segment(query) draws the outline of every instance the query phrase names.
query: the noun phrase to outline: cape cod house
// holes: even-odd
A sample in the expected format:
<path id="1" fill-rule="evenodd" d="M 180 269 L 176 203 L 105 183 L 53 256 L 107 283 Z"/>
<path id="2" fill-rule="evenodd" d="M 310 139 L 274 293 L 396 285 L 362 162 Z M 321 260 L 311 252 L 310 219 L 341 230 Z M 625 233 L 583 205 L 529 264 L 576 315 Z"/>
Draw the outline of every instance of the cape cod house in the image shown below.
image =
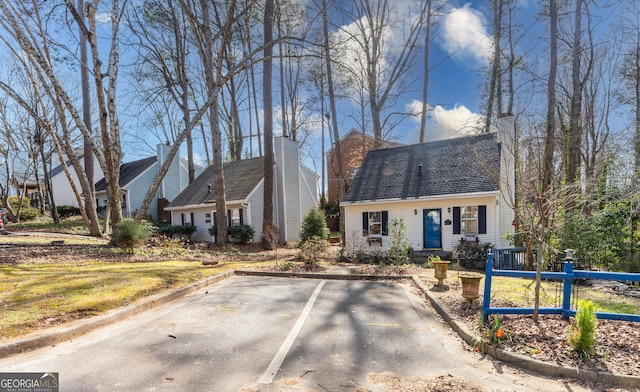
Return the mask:
<path id="1" fill-rule="evenodd" d="M 345 244 L 347 252 L 360 251 L 383 251 L 389 248 L 389 235 L 388 226 L 393 218 L 403 218 L 407 226 L 407 236 L 411 247 L 415 250 L 444 251 L 449 252 L 462 240 L 476 240 L 499 247 L 508 247 L 505 234 L 513 229 L 514 212 L 512 208 L 514 161 L 512 151 L 513 123 L 510 117 L 501 118 L 497 133 L 490 133 L 372 151 L 368 153 L 341 204 L 345 217 Z"/>
<path id="2" fill-rule="evenodd" d="M 274 141 L 274 222 L 279 229 L 280 242 L 295 242 L 299 240 L 303 216 L 310 210 L 318 206 L 318 188 L 319 176 L 300 162 L 298 143 L 285 137 L 276 137 Z M 264 157 L 259 157 L 225 163 L 223 167 L 225 178 L 225 193 L 227 212 L 226 220 L 229 226 L 243 224 L 251 226 L 255 231 L 253 242 L 261 242 L 262 236 L 264 187 Z M 176 225 L 190 224 L 197 227 L 197 231 L 190 237 L 194 240 L 208 242 L 215 241 L 208 231 L 216 222 L 215 184 L 211 165 L 165 208 L 171 215 L 171 224 Z"/>
<path id="3" fill-rule="evenodd" d="M 122 164 L 120 168 L 119 182 L 121 190 L 123 217 L 133 217 L 141 206 L 142 202 L 154 179 L 167 157 L 171 147 L 167 144 L 157 144 L 157 155 Z M 169 220 L 169 216 L 165 216 L 164 208 L 182 191 L 188 186 L 188 167 L 187 160 L 179 157 L 176 153 L 169 169 L 164 177 L 152 202 L 147 212 L 151 219 Z M 107 204 L 107 182 L 103 178 L 95 184 L 97 204 L 98 208 L 104 208 Z M 203 172 L 203 168 L 196 164 L 196 175 Z"/>

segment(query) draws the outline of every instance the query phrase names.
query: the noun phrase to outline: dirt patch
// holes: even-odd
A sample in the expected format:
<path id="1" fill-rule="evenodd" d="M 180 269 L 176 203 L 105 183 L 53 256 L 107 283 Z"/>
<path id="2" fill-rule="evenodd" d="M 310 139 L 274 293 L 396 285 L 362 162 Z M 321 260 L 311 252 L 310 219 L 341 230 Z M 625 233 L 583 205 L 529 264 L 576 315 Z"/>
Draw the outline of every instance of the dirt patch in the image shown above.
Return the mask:
<path id="1" fill-rule="evenodd" d="M 420 392 L 424 391 L 441 392 L 465 391 L 472 392 L 481 392 L 481 389 L 468 383 L 464 380 L 455 377 L 451 375 L 447 375 L 430 378 L 418 378 L 404 379 L 389 373 L 376 373 L 368 376 L 370 382 L 377 385 L 381 384 L 387 386 L 389 391 Z M 364 392 L 365 390 L 358 391 Z"/>

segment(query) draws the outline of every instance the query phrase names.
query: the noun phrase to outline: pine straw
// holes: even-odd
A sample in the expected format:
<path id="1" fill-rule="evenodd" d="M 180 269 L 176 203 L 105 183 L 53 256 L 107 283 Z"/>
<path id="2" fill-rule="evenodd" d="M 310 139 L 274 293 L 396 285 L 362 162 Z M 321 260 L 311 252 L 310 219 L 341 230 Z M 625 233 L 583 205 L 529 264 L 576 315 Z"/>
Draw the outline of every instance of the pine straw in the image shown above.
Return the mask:
<path id="1" fill-rule="evenodd" d="M 559 315 L 542 315 L 538 316 L 538 322 L 534 322 L 532 315 L 500 315 L 499 319 L 506 336 L 499 344 L 501 349 L 520 354 L 542 361 L 575 368 L 606 372 L 621 375 L 640 375 L 640 325 L 636 323 L 610 320 L 597 320 L 596 341 L 593 353 L 585 360 L 567 343 L 569 327 L 576 321 L 572 318 L 566 321 Z M 478 298 L 474 303 L 470 303 L 461 296 L 462 287 L 455 283 L 447 290 L 435 290 L 431 292 L 442 301 L 454 317 L 466 324 L 468 328 L 488 342 L 489 332 L 494 315 L 486 324 L 481 323 L 483 297 Z M 520 307 L 524 305 L 494 298 L 491 303 L 491 307 Z M 435 279 L 422 276 L 428 286 L 435 285 Z"/>

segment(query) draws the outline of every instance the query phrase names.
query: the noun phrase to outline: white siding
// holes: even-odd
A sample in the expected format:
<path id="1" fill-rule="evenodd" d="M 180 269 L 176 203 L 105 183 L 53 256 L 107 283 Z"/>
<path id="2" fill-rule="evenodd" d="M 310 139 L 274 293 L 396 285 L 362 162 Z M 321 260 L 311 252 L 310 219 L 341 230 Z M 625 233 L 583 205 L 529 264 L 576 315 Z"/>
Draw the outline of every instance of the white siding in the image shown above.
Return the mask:
<path id="1" fill-rule="evenodd" d="M 208 233 L 209 228 L 213 225 L 212 221 L 215 208 L 215 204 L 204 205 L 188 210 L 171 210 L 171 221 L 172 225 L 181 225 L 182 221 L 181 215 L 184 213 L 188 222 L 190 219 L 190 214 L 193 213 L 194 217 L 193 225 L 197 227 L 197 231 L 192 236 L 192 240 L 195 241 L 212 242 L 212 236 Z M 210 213 L 210 217 L 205 216 Z M 206 222 L 207 220 L 211 220 L 211 222 Z"/>
<path id="2" fill-rule="evenodd" d="M 255 230 L 254 238 L 254 242 L 262 242 L 263 211 L 264 199 L 264 184 L 262 179 L 247 199 L 248 220 L 249 220 L 248 224 Z"/>
<path id="3" fill-rule="evenodd" d="M 312 209 L 318 208 L 319 201 L 318 188 L 319 176 L 304 166 L 300 164 L 300 187 L 299 191 L 300 197 L 300 204 L 301 218 L 305 218 L 303 217 Z M 299 230 L 301 233 L 302 219 L 300 220 Z"/>
<path id="4" fill-rule="evenodd" d="M 70 205 L 70 206 L 79 207 L 78 203 L 69 181 L 65 172 L 61 171 L 56 175 L 51 178 L 52 187 L 54 200 L 57 206 Z M 104 174 L 99 164 L 95 158 L 94 161 L 94 183 L 104 177 Z M 79 193 L 83 193 L 78 177 L 72 165 L 69 165 L 68 167 L 73 181 L 77 188 Z M 79 161 L 84 169 L 84 159 Z"/>
<path id="5" fill-rule="evenodd" d="M 278 213 L 275 218 L 280 231 L 280 242 L 294 241 L 298 241 L 300 236 L 301 209 L 300 200 L 300 181 L 298 149 L 298 143 L 284 137 L 274 138 L 274 154 L 276 165 L 275 182 L 276 196 L 275 204 L 277 207 Z"/>
<path id="6" fill-rule="evenodd" d="M 487 205 L 486 222 L 487 234 L 479 234 L 479 242 L 495 244 L 496 235 L 496 198 L 492 196 L 484 197 L 471 197 L 453 200 L 428 200 L 376 203 L 349 205 L 345 207 L 345 245 L 348 252 L 359 251 L 386 251 L 389 246 L 389 236 L 383 236 L 382 247 L 374 245 L 370 247 L 362 233 L 362 213 L 374 211 L 388 211 L 388 223 L 394 218 L 403 218 L 407 225 L 407 235 L 410 246 L 415 250 L 420 250 L 424 249 L 423 228 L 423 209 L 441 209 L 442 224 L 441 228 L 442 240 L 442 250 L 451 251 L 458 243 L 463 236 L 459 234 L 453 235 L 453 223 L 446 225 L 445 220 L 453 221 L 453 207 Z"/>
<path id="7" fill-rule="evenodd" d="M 158 169 L 157 163 L 155 163 L 146 170 L 127 185 L 126 190 L 128 194 L 128 200 L 127 211 L 131 214 L 131 218 L 135 215 L 151 185 Z M 156 195 L 153 199 L 147 212 L 154 219 L 158 219 L 157 212 L 158 209 L 157 204 L 157 192 Z"/>

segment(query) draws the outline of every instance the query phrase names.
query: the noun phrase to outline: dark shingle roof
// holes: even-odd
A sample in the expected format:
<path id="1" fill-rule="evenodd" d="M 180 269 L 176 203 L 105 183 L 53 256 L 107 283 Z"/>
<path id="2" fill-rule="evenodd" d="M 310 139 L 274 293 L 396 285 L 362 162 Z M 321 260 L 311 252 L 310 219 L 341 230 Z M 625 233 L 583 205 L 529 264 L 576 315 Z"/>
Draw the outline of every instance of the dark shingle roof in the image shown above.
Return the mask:
<path id="1" fill-rule="evenodd" d="M 119 186 L 123 187 L 130 183 L 134 179 L 146 170 L 157 161 L 157 157 L 154 156 L 127 163 L 122 164 L 120 167 Z M 95 184 L 96 191 L 105 191 L 107 185 L 104 177 Z"/>
<path id="2" fill-rule="evenodd" d="M 370 151 L 366 157 L 344 198 L 345 202 L 367 201 L 393 199 L 404 199 L 443 195 L 495 191 L 499 190 L 499 173 L 500 153 L 495 133 L 479 135 L 379 150 Z"/>
<path id="3" fill-rule="evenodd" d="M 50 170 L 49 175 L 51 177 L 53 177 L 60 173 L 64 171 L 62 164 L 59 165 Z M 70 160 L 68 160 L 65 162 L 65 166 L 70 167 L 72 166 L 72 164 Z M 78 160 L 82 160 L 84 156 L 82 155 L 81 155 L 77 157 Z"/>
<path id="4" fill-rule="evenodd" d="M 255 158 L 225 163 L 223 167 L 225 179 L 226 196 L 226 200 L 244 200 L 264 176 L 264 157 Z M 170 207 L 175 207 L 215 202 L 215 186 L 213 172 L 213 166 L 209 166 L 182 192 L 170 203 Z"/>

